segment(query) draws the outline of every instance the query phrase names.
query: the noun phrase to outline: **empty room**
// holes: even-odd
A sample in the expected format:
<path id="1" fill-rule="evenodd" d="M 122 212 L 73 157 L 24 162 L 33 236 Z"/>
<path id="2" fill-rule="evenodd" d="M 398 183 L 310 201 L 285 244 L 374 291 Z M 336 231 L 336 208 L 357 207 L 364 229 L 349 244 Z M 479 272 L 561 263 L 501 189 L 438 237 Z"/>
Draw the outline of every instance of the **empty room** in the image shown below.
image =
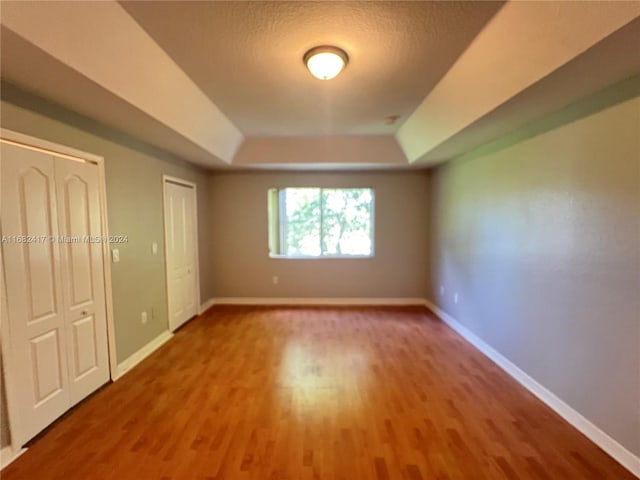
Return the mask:
<path id="1" fill-rule="evenodd" d="M 640 1 L 24 1 L 0 0 L 0 477 L 4 480 L 591 480 L 640 478 Z"/>

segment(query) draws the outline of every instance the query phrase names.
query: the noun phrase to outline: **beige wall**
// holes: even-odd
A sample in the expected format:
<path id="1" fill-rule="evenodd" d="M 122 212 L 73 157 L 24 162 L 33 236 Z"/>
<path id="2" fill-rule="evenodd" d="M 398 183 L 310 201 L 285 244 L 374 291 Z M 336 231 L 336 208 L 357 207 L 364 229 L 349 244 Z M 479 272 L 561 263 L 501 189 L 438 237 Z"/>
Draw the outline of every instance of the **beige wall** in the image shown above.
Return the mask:
<path id="1" fill-rule="evenodd" d="M 210 250 L 213 267 L 213 290 L 216 297 L 423 297 L 427 287 L 427 219 L 424 207 L 427 201 L 427 175 L 422 172 L 397 172 L 383 171 L 371 173 L 278 173 L 258 172 L 236 173 L 215 173 L 210 180 L 210 198 L 211 240 L 205 247 Z M 352 259 L 284 259 L 268 258 L 267 193 L 269 188 L 295 187 L 296 186 L 345 187 L 372 187 L 375 192 L 375 257 Z M 274 286 L 271 279 L 274 275 L 279 277 L 279 284 Z"/>
<path id="2" fill-rule="evenodd" d="M 202 299 L 212 296 L 211 261 L 204 246 L 208 241 L 208 226 L 207 173 L 160 151 L 126 137 L 78 115 L 62 109 L 3 83 L 0 125 L 5 128 L 103 156 L 105 161 L 109 223 L 110 234 L 127 234 L 130 243 L 119 245 L 121 262 L 112 265 L 112 281 L 117 353 L 118 362 L 123 361 L 167 328 L 167 313 L 164 262 L 162 175 L 167 174 L 195 182 L 198 186 L 201 288 Z M 141 323 L 140 317 L 142 310 L 151 313 L 152 308 L 155 315 L 145 325 Z M 155 257 L 151 253 L 151 242 L 158 242 L 160 252 Z"/>
<path id="3" fill-rule="evenodd" d="M 621 92 L 613 88 L 512 137 L 521 140 L 507 147 L 504 141 L 476 152 L 437 168 L 431 175 L 432 245 L 432 287 L 429 297 L 452 316 L 633 453 L 640 454 L 640 253 L 640 97 L 629 98 L 629 82 Z M 459 304 L 453 302 L 454 292 L 459 292 Z M 572 121 L 561 126 L 563 116 Z M 445 294 L 440 296 L 440 285 L 444 286 Z"/>

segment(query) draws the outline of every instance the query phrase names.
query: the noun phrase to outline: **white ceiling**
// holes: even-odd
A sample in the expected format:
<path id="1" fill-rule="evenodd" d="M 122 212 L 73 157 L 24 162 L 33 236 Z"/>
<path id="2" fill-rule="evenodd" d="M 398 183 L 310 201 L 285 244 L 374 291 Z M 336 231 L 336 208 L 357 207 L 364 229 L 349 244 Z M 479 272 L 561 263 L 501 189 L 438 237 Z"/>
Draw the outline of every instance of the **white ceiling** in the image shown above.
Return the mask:
<path id="1" fill-rule="evenodd" d="M 2 0 L 1 69 L 3 80 L 209 168 L 401 168 L 437 164 L 559 109 L 595 91 L 640 72 L 640 59 L 636 47 L 640 38 L 640 2 L 371 2 L 17 2 Z M 307 73 L 301 59 L 307 48 L 324 43 L 339 45 L 350 54 L 350 63 L 340 76 L 325 83 Z M 387 125 L 383 119 L 390 115 L 401 115 L 397 124 Z"/>

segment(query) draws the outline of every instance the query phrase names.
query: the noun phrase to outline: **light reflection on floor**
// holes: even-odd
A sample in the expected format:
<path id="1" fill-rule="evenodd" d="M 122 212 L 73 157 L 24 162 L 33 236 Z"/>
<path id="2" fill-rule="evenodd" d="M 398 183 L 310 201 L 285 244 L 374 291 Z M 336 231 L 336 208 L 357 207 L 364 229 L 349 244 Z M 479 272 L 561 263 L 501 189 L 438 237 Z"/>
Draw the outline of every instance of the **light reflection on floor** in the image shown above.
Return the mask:
<path id="1" fill-rule="evenodd" d="M 279 396 L 289 397 L 290 404 L 297 416 L 312 416 L 316 413 L 326 416 L 334 416 L 347 413 L 352 415 L 362 408 L 361 393 L 365 392 L 371 379 L 371 371 L 367 352 L 355 345 L 348 349 L 341 347 L 324 351 L 315 347 L 313 343 L 304 338 L 290 338 L 284 346 L 278 376 Z"/>

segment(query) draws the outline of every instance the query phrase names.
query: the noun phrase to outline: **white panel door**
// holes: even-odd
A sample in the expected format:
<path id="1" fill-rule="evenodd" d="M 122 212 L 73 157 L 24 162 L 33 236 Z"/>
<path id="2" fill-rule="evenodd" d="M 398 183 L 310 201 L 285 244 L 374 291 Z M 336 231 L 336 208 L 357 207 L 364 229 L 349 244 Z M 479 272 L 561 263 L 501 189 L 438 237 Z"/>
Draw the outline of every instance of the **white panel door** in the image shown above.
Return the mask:
<path id="1" fill-rule="evenodd" d="M 61 237 L 60 246 L 62 277 L 64 283 L 63 304 L 66 322 L 66 336 L 71 404 L 77 403 L 109 380 L 109 365 L 102 246 L 101 209 L 100 205 L 98 169 L 97 165 L 56 157 L 55 164 L 56 188 L 58 196 L 58 224 Z"/>
<path id="2" fill-rule="evenodd" d="M 196 237 L 195 233 L 196 205 L 195 188 L 167 181 L 165 181 L 165 241 L 167 268 L 167 276 L 169 315 L 169 328 L 173 331 L 197 314 Z"/>
<path id="3" fill-rule="evenodd" d="M 13 445 L 22 445 L 69 408 L 70 396 L 67 369 L 67 354 L 65 344 L 65 325 L 61 278 L 59 245 L 53 239 L 58 237 L 54 161 L 51 155 L 2 143 L 0 160 L 2 213 L 3 257 L 5 270 L 10 351 L 6 353 L 5 361 L 10 370 L 14 388 L 11 393 L 17 413 L 12 429 Z"/>

